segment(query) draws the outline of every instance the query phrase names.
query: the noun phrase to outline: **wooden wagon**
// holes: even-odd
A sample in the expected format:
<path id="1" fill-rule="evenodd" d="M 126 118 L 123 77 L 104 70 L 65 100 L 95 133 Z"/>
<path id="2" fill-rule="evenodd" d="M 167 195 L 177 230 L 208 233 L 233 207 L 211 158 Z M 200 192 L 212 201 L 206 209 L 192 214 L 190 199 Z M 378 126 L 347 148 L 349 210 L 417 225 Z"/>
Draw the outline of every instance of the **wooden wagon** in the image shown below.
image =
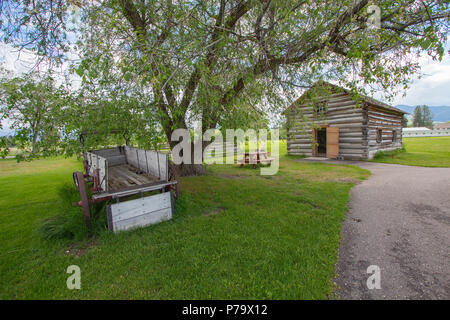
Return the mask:
<path id="1" fill-rule="evenodd" d="M 107 206 L 108 229 L 115 232 L 152 224 L 171 219 L 173 213 L 174 199 L 179 193 L 179 188 L 175 175 L 175 171 L 169 163 L 169 154 L 126 146 L 89 151 L 83 154 L 84 162 L 84 172 L 73 172 L 74 182 L 80 193 L 81 200 L 74 205 L 82 206 L 86 224 L 90 225 L 90 203 L 112 200 Z M 131 196 L 140 194 L 141 197 L 130 199 Z M 159 191 L 159 193 L 148 195 L 150 191 Z M 91 196 L 88 196 L 88 185 L 90 186 Z"/>

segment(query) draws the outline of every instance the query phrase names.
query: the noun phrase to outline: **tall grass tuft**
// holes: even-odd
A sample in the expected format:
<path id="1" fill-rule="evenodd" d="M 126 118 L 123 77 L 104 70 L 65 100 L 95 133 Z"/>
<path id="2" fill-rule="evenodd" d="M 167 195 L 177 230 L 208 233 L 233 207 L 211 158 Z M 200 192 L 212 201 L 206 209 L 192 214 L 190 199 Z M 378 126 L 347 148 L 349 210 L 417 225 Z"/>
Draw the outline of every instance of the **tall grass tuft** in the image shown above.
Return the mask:
<path id="1" fill-rule="evenodd" d="M 64 184 L 58 191 L 58 200 L 56 204 L 59 214 L 44 220 L 37 230 L 43 239 L 54 240 L 58 239 L 80 241 L 85 240 L 92 236 L 97 234 L 106 228 L 106 221 L 105 204 L 103 203 L 91 205 L 91 226 L 88 228 L 85 223 L 84 216 L 81 207 L 73 207 L 71 203 L 80 201 L 80 195 L 78 190 L 71 184 Z"/>
<path id="2" fill-rule="evenodd" d="M 405 146 L 401 148 L 391 151 L 377 151 L 375 155 L 374 154 L 374 159 L 380 159 L 384 157 L 389 156 L 395 155 L 406 152 Z"/>

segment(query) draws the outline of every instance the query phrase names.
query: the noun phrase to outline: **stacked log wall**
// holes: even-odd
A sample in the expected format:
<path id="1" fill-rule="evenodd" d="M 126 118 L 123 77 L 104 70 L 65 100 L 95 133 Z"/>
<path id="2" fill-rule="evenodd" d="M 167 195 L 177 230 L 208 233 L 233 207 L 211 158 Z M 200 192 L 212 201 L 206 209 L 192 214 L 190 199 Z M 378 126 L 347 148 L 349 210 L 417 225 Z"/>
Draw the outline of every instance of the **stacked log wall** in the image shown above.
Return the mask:
<path id="1" fill-rule="evenodd" d="M 331 127 L 339 127 L 339 156 L 345 159 L 362 159 L 367 158 L 367 110 L 363 103 L 358 104 L 346 93 L 336 93 L 326 97 L 321 97 L 327 101 L 327 110 L 324 116 L 316 116 L 312 106 L 302 105 L 295 105 L 289 109 L 286 113 L 288 124 L 288 137 L 287 148 L 288 154 L 313 156 L 313 133 L 312 128 L 324 125 Z"/>
<path id="2" fill-rule="evenodd" d="M 368 158 L 372 159 L 376 152 L 381 151 L 391 151 L 402 147 L 402 115 L 394 111 L 390 112 L 390 111 L 372 106 L 368 106 L 368 138 L 367 136 L 368 143 Z M 381 142 L 377 142 L 377 130 L 382 129 L 382 138 Z M 393 139 L 394 131 L 397 131 L 395 142 Z"/>

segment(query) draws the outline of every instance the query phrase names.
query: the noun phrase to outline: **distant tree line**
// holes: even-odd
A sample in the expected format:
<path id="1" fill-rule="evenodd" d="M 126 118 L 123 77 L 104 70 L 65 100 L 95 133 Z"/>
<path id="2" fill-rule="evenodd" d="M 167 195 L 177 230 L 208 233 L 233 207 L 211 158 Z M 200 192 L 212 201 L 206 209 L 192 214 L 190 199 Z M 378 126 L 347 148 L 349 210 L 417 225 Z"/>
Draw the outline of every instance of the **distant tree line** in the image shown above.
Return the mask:
<path id="1" fill-rule="evenodd" d="M 432 117 L 433 119 L 433 115 L 432 113 L 427 105 L 424 105 L 420 106 L 416 106 L 413 117 L 413 126 L 416 127 L 426 127 L 432 129 L 433 127 L 433 122 Z"/>
<path id="2" fill-rule="evenodd" d="M 402 128 L 404 128 L 408 126 L 408 119 L 405 114 L 403 114 L 402 119 Z"/>

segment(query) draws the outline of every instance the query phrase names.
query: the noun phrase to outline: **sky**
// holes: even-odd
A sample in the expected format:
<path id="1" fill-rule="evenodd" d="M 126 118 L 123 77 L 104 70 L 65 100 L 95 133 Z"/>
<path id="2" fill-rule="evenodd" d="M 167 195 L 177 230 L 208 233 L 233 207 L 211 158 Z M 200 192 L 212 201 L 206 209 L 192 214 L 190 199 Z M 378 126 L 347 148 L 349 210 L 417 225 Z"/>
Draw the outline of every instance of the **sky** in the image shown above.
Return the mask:
<path id="1" fill-rule="evenodd" d="M 18 49 L 12 47 L 11 45 L 0 42 L 0 64 L 5 68 L 10 71 L 15 75 L 25 74 L 33 68 L 35 68 L 37 59 L 35 54 L 28 50 L 23 50 L 19 53 Z M 64 62 L 59 68 L 55 70 L 54 69 L 55 73 L 59 73 L 63 74 L 69 67 L 70 62 Z M 47 70 L 47 66 L 43 63 L 39 66 L 39 70 L 43 71 Z M 81 81 L 75 74 L 73 81 L 78 82 Z M 70 57 L 77 58 L 74 54 L 70 54 Z"/>
<path id="2" fill-rule="evenodd" d="M 429 56 L 423 56 L 419 59 L 423 75 L 421 79 L 414 78 L 406 92 L 406 96 L 397 95 L 391 104 L 396 105 L 402 104 L 409 105 L 450 106 L 450 53 L 447 51 L 441 62 L 432 60 Z"/>

